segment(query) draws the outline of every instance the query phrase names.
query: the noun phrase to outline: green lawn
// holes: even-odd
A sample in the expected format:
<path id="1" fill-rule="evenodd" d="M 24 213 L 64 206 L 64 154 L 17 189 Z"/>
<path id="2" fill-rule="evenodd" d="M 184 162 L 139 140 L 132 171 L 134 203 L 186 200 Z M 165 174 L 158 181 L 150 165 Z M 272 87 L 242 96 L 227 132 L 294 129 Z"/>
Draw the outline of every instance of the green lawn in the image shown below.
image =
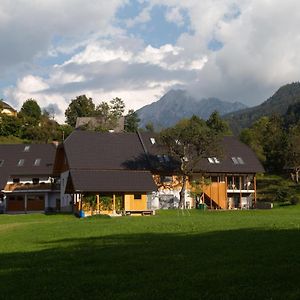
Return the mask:
<path id="1" fill-rule="evenodd" d="M 152 217 L 134 217 L 77 219 L 70 215 L 0 215 L 0 299 L 187 299 L 300 299 L 300 205 L 265 211 L 216 211 L 212 212 L 194 211 L 189 212 L 163 211 Z"/>

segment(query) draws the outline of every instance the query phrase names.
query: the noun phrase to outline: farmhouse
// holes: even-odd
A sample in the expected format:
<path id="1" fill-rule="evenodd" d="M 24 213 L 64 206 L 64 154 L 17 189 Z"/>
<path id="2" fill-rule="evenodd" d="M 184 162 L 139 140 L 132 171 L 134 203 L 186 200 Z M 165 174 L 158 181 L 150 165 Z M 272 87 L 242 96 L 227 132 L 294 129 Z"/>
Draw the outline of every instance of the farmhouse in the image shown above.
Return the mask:
<path id="1" fill-rule="evenodd" d="M 19 144 L 13 145 L 0 145 L 0 176 L 1 202 L 5 203 L 6 211 L 11 212 L 28 212 L 54 210 L 60 206 L 59 179 L 59 174 L 55 174 L 54 169 L 54 165 L 56 154 L 56 146 L 52 144 L 33 144 L 29 145 Z"/>
<path id="2" fill-rule="evenodd" d="M 256 173 L 264 172 L 264 169 L 252 150 L 233 136 L 225 136 L 221 142 L 221 152 L 217 155 L 212 154 L 211 157 L 203 158 L 195 168 L 195 172 L 189 179 L 188 192 L 186 196 L 185 203 L 186 208 L 196 207 L 200 204 L 205 204 L 212 209 L 248 209 L 254 207 L 257 201 L 256 194 Z M 171 208 L 178 207 L 179 199 L 179 194 L 181 187 L 181 178 L 179 168 L 179 163 L 175 161 L 167 155 L 167 150 L 159 144 L 157 138 L 152 133 L 142 133 L 142 138 L 145 151 L 152 162 L 151 168 L 158 190 L 152 203 L 153 208 Z M 194 192 L 195 188 L 198 190 L 198 194 Z"/>
<path id="3" fill-rule="evenodd" d="M 17 111 L 15 109 L 5 102 L 1 100 L 0 101 L 0 113 L 3 114 L 11 116 L 15 116 L 17 115 Z"/>
<path id="4" fill-rule="evenodd" d="M 156 189 L 147 161 L 140 163 L 139 158 L 144 156 L 144 151 L 141 143 L 136 133 L 100 133 L 88 131 L 75 131 L 65 141 L 62 148 L 61 167 L 61 193 L 62 205 L 66 207 L 71 199 L 74 204 L 75 211 L 80 211 L 84 210 L 87 213 L 107 213 L 114 214 L 118 211 L 122 211 L 128 214 L 135 213 L 152 213 L 151 206 L 151 195 Z M 126 162 L 133 161 L 135 163 L 128 169 Z"/>
<path id="5" fill-rule="evenodd" d="M 112 214 L 124 213 L 129 214 L 150 214 L 156 209 L 168 209 L 178 207 L 181 184 L 181 174 L 178 162 L 168 155 L 167 149 L 159 144 L 158 139 L 153 133 L 102 133 L 89 131 L 75 130 L 60 146 L 50 145 L 0 145 L 0 181 L 2 193 L 2 202 L 5 202 L 6 211 L 72 211 L 78 214 L 97 214 L 101 213 Z M 248 209 L 256 206 L 256 173 L 265 171 L 251 149 L 233 137 L 224 137 L 221 143 L 222 154 L 215 154 L 201 160 L 189 180 L 184 204 L 186 208 L 198 207 L 205 204 L 212 209 Z"/>

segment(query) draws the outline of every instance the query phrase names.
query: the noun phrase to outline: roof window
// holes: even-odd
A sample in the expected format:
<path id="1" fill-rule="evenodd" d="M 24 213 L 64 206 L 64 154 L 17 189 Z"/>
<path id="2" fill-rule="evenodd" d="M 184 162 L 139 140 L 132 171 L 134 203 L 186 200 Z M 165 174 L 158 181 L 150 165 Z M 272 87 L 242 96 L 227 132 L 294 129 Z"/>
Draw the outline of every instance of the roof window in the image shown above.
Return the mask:
<path id="1" fill-rule="evenodd" d="M 30 145 L 26 145 L 24 148 L 24 152 L 29 152 L 30 148 Z"/>
<path id="2" fill-rule="evenodd" d="M 24 159 L 20 159 L 17 164 L 18 167 L 20 167 L 24 165 L 25 160 Z"/>
<path id="3" fill-rule="evenodd" d="M 34 166 L 40 166 L 41 162 L 41 160 L 42 159 L 39 158 L 35 159 L 34 164 Z"/>
<path id="4" fill-rule="evenodd" d="M 237 162 L 238 160 L 239 164 L 245 164 L 242 158 L 241 157 L 237 157 Z"/>
<path id="5" fill-rule="evenodd" d="M 0 167 L 2 167 L 4 163 L 4 160 L 0 160 Z"/>
<path id="6" fill-rule="evenodd" d="M 241 164 L 239 165 L 241 165 L 245 164 L 244 160 L 240 157 L 231 157 L 232 160 L 235 165 Z"/>
<path id="7" fill-rule="evenodd" d="M 151 144 L 155 144 L 156 142 L 155 138 L 151 137 L 150 140 Z"/>
<path id="8" fill-rule="evenodd" d="M 220 164 L 220 160 L 216 157 L 209 157 L 207 158 L 209 162 L 209 163 L 214 164 Z"/>

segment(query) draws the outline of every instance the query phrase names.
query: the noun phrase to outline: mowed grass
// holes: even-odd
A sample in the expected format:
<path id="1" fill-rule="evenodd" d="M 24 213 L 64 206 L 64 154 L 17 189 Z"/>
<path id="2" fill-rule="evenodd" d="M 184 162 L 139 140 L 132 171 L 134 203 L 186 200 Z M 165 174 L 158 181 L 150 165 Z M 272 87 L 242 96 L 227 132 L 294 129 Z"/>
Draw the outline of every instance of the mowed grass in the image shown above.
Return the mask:
<path id="1" fill-rule="evenodd" d="M 112 218 L 98 217 L 79 220 L 71 215 L 0 215 L 0 299 L 236 299 L 300 299 L 300 206 L 291 206 L 267 211 L 216 211 L 210 212 L 196 211 L 161 211 L 154 217 L 130 217 Z"/>

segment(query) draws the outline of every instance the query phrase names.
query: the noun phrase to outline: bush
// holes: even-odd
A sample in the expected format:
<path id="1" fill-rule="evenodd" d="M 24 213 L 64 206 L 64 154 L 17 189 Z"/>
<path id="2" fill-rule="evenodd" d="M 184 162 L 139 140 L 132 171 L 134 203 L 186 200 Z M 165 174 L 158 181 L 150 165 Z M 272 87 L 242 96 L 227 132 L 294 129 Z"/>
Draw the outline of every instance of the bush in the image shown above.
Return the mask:
<path id="1" fill-rule="evenodd" d="M 283 203 L 284 202 L 289 201 L 290 197 L 290 192 L 287 188 L 281 187 L 283 188 L 278 188 L 275 193 L 274 201 L 277 202 Z"/>
<path id="2" fill-rule="evenodd" d="M 293 195 L 295 196 L 291 197 L 290 201 L 291 205 L 297 205 L 299 202 L 299 196 Z"/>

